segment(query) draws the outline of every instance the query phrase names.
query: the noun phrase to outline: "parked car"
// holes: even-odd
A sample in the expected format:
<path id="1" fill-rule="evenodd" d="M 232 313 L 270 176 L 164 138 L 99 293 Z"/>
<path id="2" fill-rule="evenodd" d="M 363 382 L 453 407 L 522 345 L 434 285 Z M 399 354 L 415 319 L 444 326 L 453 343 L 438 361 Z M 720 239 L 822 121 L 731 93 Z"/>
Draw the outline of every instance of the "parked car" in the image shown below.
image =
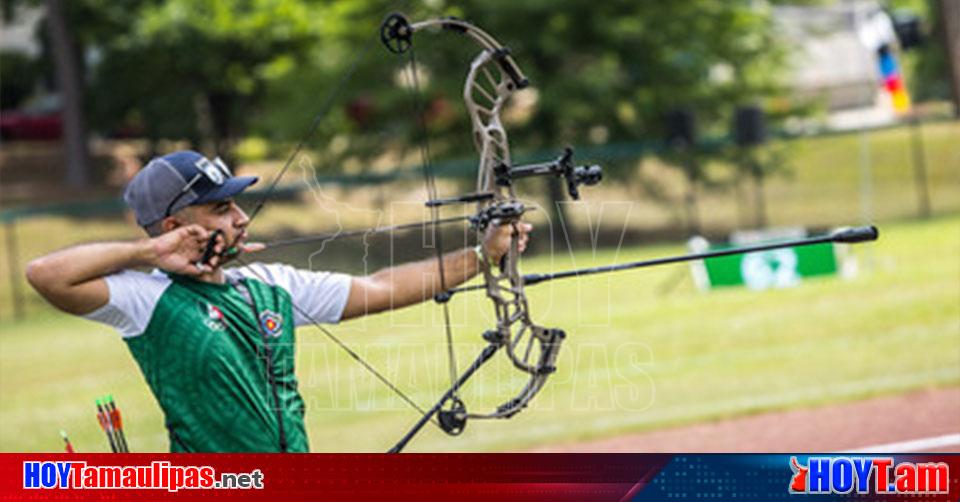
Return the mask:
<path id="1" fill-rule="evenodd" d="M 56 140 L 61 138 L 63 131 L 63 123 L 60 98 L 54 94 L 33 101 L 19 109 L 4 110 L 0 112 L 0 136 L 5 140 Z"/>

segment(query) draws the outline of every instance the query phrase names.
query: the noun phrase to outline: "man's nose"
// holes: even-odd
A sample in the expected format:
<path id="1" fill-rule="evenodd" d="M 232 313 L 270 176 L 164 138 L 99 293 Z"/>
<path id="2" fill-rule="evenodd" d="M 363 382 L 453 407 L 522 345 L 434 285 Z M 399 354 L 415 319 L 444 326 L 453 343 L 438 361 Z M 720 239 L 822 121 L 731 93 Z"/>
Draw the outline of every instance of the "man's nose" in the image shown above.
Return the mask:
<path id="1" fill-rule="evenodd" d="M 244 210 L 233 201 L 232 206 L 233 211 L 237 214 L 237 219 L 235 223 L 236 226 L 242 228 L 249 224 L 250 219 Z"/>

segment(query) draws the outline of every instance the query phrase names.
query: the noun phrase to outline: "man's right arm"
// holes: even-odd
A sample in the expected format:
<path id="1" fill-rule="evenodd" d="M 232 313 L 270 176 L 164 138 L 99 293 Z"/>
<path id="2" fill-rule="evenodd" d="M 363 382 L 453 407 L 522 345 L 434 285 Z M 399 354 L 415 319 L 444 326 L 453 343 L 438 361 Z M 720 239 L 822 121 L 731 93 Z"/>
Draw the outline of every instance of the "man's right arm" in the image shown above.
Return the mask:
<path id="1" fill-rule="evenodd" d="M 107 303 L 111 296 L 104 277 L 124 269 L 146 266 L 158 267 L 174 272 L 196 276 L 211 270 L 209 266 L 197 267 L 196 263 L 210 233 L 195 224 L 171 231 L 155 238 L 129 242 L 114 242 L 83 244 L 52 253 L 34 260 L 28 264 L 26 274 L 28 281 L 43 297 L 56 307 L 66 312 L 77 315 L 89 314 Z"/>
<path id="2" fill-rule="evenodd" d="M 103 277 L 123 269 L 147 265 L 148 240 L 133 242 L 115 242 L 84 244 L 66 249 L 35 259 L 28 264 L 26 274 L 28 281 L 43 297 L 57 308 L 75 315 L 85 315 L 101 307 L 109 301 L 109 289 Z"/>

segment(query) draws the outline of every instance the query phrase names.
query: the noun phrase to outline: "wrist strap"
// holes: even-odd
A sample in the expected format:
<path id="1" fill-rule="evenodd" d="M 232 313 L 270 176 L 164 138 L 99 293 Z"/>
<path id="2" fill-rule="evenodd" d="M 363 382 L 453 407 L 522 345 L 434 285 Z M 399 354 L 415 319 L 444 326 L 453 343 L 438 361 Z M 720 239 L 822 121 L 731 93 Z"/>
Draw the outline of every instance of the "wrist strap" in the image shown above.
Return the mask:
<path id="1" fill-rule="evenodd" d="M 486 257 L 483 252 L 482 245 L 477 245 L 472 249 L 476 255 L 479 267 L 484 270 L 488 265 Z"/>

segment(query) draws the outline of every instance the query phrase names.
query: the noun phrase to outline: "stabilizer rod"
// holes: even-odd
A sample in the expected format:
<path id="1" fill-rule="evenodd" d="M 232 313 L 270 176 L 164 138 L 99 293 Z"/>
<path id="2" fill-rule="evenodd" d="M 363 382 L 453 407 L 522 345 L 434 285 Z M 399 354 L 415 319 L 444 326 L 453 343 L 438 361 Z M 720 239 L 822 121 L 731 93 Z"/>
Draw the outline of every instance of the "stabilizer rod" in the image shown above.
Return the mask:
<path id="1" fill-rule="evenodd" d="M 788 241 L 748 246 L 691 254 L 653 259 L 619 264 L 586 268 L 552 273 L 538 274 L 527 274 L 523 276 L 525 285 L 532 285 L 557 279 L 576 277 L 683 262 L 694 261 L 703 259 L 792 247 L 835 242 L 848 244 L 873 241 L 878 240 L 879 232 L 875 226 L 866 226 L 840 230 L 830 234 Z M 452 289 L 448 291 L 450 295 L 461 292 L 483 289 L 485 285 L 471 285 Z"/>

